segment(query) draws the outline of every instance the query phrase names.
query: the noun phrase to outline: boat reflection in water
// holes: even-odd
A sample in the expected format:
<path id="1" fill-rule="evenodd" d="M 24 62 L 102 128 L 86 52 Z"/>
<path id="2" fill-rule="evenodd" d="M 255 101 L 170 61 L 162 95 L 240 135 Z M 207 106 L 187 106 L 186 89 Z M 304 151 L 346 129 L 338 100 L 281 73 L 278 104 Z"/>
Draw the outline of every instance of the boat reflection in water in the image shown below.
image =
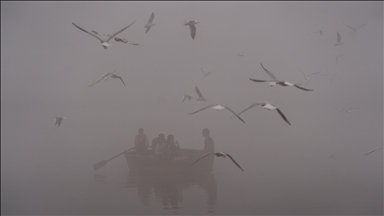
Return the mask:
<path id="1" fill-rule="evenodd" d="M 129 170 L 128 176 L 123 180 L 119 180 L 119 185 L 126 188 L 131 192 L 137 188 L 137 191 L 140 202 L 144 205 L 146 211 L 154 208 L 158 205 L 162 206 L 163 210 L 170 211 L 175 214 L 180 214 L 179 210 L 184 209 L 187 211 L 191 208 L 200 210 L 204 209 L 201 203 L 202 199 L 193 195 L 201 195 L 200 190 L 207 194 L 206 210 L 202 214 L 210 214 L 214 213 L 214 208 L 217 197 L 217 185 L 215 177 L 212 173 L 214 161 L 214 156 L 205 158 L 194 165 L 190 166 L 199 158 L 199 150 L 189 149 L 181 149 L 176 157 L 155 157 L 152 151 L 144 155 L 140 155 L 134 152 L 124 153 Z M 109 184 L 108 176 L 95 174 L 94 179 L 97 184 Z M 183 192 L 188 194 L 187 201 L 183 203 Z M 191 199 L 199 199 L 196 201 L 191 201 Z"/>
<path id="2" fill-rule="evenodd" d="M 154 194 L 156 201 L 161 203 L 163 210 L 171 210 L 173 213 L 178 214 L 183 202 L 183 191 L 191 190 L 196 191 L 196 189 L 204 191 L 207 195 L 207 200 L 206 213 L 214 213 L 214 207 L 217 197 L 217 185 L 215 177 L 212 173 L 207 171 L 208 172 L 195 172 L 161 173 L 145 172 L 129 172 L 126 187 L 131 188 L 137 188 L 138 196 L 143 205 L 148 206 L 150 202 L 150 198 Z"/>

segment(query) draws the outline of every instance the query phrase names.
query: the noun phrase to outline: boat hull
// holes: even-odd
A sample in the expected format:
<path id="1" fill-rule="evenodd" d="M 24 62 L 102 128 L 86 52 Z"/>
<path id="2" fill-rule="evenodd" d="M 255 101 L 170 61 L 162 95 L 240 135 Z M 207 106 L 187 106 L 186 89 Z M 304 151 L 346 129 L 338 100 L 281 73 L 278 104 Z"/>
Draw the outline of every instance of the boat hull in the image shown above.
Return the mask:
<path id="1" fill-rule="evenodd" d="M 214 159 L 214 155 L 202 159 L 198 162 L 191 166 L 201 155 L 199 155 L 200 150 L 188 149 L 181 149 L 177 156 L 173 157 L 168 157 L 154 156 L 150 150 L 148 155 L 139 155 L 135 152 L 128 152 L 124 154 L 129 168 L 130 172 L 140 171 L 161 172 L 180 172 L 187 171 L 185 172 L 198 171 L 198 172 L 205 171 L 212 171 Z"/>

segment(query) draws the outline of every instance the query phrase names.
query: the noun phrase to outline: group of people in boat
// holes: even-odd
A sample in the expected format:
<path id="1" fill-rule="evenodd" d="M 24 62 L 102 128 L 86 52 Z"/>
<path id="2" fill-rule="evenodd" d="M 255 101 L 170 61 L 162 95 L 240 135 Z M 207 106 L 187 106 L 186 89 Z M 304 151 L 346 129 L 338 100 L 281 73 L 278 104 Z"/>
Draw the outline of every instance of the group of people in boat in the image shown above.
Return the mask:
<path id="1" fill-rule="evenodd" d="M 150 155 L 154 153 L 154 156 L 164 157 L 167 156 L 172 157 L 176 156 L 180 149 L 179 143 L 172 134 L 169 134 L 166 139 L 163 133 L 158 134 L 160 135 L 153 139 L 151 145 L 149 145 L 149 141 L 147 137 L 144 133 L 144 129 L 139 127 L 138 133 L 135 137 L 134 142 L 135 146 L 135 150 L 138 154 L 143 155 Z M 210 132 L 208 128 L 204 128 L 202 132 L 203 137 L 205 137 L 204 148 L 200 154 L 206 154 L 214 152 L 214 144 L 213 140 L 209 135 Z M 149 151 L 148 148 L 152 148 L 152 151 Z"/>

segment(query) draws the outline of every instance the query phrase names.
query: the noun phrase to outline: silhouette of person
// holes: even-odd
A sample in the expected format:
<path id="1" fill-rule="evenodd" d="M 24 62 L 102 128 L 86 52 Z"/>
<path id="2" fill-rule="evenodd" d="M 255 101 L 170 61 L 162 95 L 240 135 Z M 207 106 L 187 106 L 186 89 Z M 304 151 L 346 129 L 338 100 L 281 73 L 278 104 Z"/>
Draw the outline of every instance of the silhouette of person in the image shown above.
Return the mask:
<path id="1" fill-rule="evenodd" d="M 177 140 L 175 142 L 174 137 L 171 133 L 170 135 L 168 135 L 166 143 L 167 155 L 170 156 L 175 156 L 180 149 L 179 144 Z"/>
<path id="2" fill-rule="evenodd" d="M 205 137 L 204 146 L 204 148 L 201 153 L 203 155 L 214 152 L 214 142 L 212 138 L 211 138 L 209 134 L 210 134 L 210 132 L 208 128 L 204 128 L 202 132 L 202 136 Z"/>
<path id="3" fill-rule="evenodd" d="M 135 145 L 135 149 L 139 154 L 144 155 L 146 154 L 148 145 L 149 145 L 149 142 L 147 137 L 144 133 L 144 129 L 143 128 L 139 128 L 138 133 L 135 137 L 134 143 Z"/>
<path id="4" fill-rule="evenodd" d="M 166 142 L 165 135 L 163 134 L 159 134 L 159 136 L 157 138 L 153 139 L 152 144 L 152 149 L 156 150 L 155 151 L 155 156 L 165 156 L 166 150 Z"/>

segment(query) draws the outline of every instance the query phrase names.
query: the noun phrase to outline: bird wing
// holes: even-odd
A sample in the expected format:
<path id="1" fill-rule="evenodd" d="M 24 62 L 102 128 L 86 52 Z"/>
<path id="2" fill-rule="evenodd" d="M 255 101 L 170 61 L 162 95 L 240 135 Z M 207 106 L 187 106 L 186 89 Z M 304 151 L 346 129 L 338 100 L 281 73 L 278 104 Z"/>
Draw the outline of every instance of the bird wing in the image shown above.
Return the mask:
<path id="1" fill-rule="evenodd" d="M 140 45 L 137 43 L 133 43 L 135 42 L 128 41 L 128 44 L 133 45 Z"/>
<path id="2" fill-rule="evenodd" d="M 113 78 L 119 78 L 122 82 L 125 87 L 126 87 L 126 86 L 122 78 L 122 77 L 115 75 L 114 74 L 115 77 Z"/>
<path id="3" fill-rule="evenodd" d="M 74 23 L 72 22 L 73 25 L 79 29 L 85 32 L 86 33 L 90 34 L 91 35 L 99 40 L 103 43 L 104 41 L 96 35 L 89 32 L 82 28 L 78 26 Z"/>
<path id="4" fill-rule="evenodd" d="M 367 155 L 375 151 L 383 148 L 384 147 L 381 147 L 374 149 L 364 154 L 365 155 Z"/>
<path id="5" fill-rule="evenodd" d="M 192 166 L 193 165 L 203 158 L 204 158 L 210 155 L 214 154 L 216 153 L 209 153 L 199 158 L 193 163 L 189 166 Z"/>
<path id="6" fill-rule="evenodd" d="M 187 99 L 187 95 L 184 94 L 183 97 L 183 101 L 181 102 L 183 102 Z"/>
<path id="7" fill-rule="evenodd" d="M 106 41 L 107 42 L 113 38 L 126 29 L 132 25 L 136 22 L 136 20 L 131 23 L 131 24 L 117 32 L 110 36 Z"/>
<path id="8" fill-rule="evenodd" d="M 226 153 L 225 153 L 237 166 L 238 167 L 243 171 L 244 171 L 242 167 L 234 160 L 232 156 Z"/>
<path id="9" fill-rule="evenodd" d="M 195 90 L 197 94 L 199 97 L 200 98 L 204 98 L 199 89 L 195 86 Z"/>
<path id="10" fill-rule="evenodd" d="M 341 41 L 341 37 L 338 31 L 337 34 L 337 43 L 340 43 Z"/>
<path id="11" fill-rule="evenodd" d="M 148 22 L 149 24 L 152 23 L 152 22 L 154 18 L 154 12 L 152 12 L 151 16 Z"/>
<path id="12" fill-rule="evenodd" d="M 277 111 L 282 118 L 290 125 L 291 125 L 287 118 L 285 116 L 281 111 L 279 108 L 276 108 Z"/>
<path id="13" fill-rule="evenodd" d="M 240 120 L 244 123 L 246 123 L 243 119 L 232 110 L 228 107 L 227 106 L 223 106 L 232 113 Z"/>
<path id="14" fill-rule="evenodd" d="M 90 85 L 89 86 L 89 87 L 94 85 L 98 83 L 99 82 L 104 79 L 104 77 L 100 77 L 102 78 L 99 78 L 99 80 Z"/>
<path id="15" fill-rule="evenodd" d="M 268 70 L 262 65 L 262 62 L 261 65 L 264 70 L 274 81 L 278 82 L 277 78 Z"/>
<path id="16" fill-rule="evenodd" d="M 357 29 L 356 27 L 356 29 L 352 27 L 347 25 L 344 23 L 343 22 L 344 25 L 354 30 L 355 32 Z"/>
<path id="17" fill-rule="evenodd" d="M 60 126 L 62 119 L 60 119 L 62 118 L 58 119 L 57 124 L 58 122 L 58 128 Z"/>
<path id="18" fill-rule="evenodd" d="M 189 25 L 192 39 L 194 39 L 196 34 L 196 29 L 195 25 Z"/>
<path id="19" fill-rule="evenodd" d="M 300 86 L 296 84 L 294 84 L 294 86 L 302 90 L 307 91 L 313 91 L 313 89 L 308 89 Z"/>
<path id="20" fill-rule="evenodd" d="M 306 77 L 307 77 L 303 71 L 299 68 L 297 67 L 300 72 Z"/>
<path id="21" fill-rule="evenodd" d="M 366 21 L 364 24 L 356 28 L 356 30 L 359 28 L 363 27 L 366 23 Z"/>
<path id="22" fill-rule="evenodd" d="M 150 30 L 151 26 L 147 26 L 149 27 L 146 27 L 146 29 L 145 33 L 146 33 Z"/>
<path id="23" fill-rule="evenodd" d="M 258 82 L 268 82 L 273 80 L 259 80 L 250 78 L 251 81 Z"/>
<path id="24" fill-rule="evenodd" d="M 211 104 L 213 105 L 208 105 L 194 112 L 190 113 L 187 114 L 190 115 L 191 115 L 206 109 L 212 107 L 217 106 L 217 104 Z"/>
<path id="25" fill-rule="evenodd" d="M 236 115 L 238 115 L 238 116 L 244 112 L 256 106 L 264 104 L 262 103 L 256 103 L 254 104 L 253 104 L 248 107 Z M 232 118 L 236 117 L 237 116 L 233 116 Z"/>

